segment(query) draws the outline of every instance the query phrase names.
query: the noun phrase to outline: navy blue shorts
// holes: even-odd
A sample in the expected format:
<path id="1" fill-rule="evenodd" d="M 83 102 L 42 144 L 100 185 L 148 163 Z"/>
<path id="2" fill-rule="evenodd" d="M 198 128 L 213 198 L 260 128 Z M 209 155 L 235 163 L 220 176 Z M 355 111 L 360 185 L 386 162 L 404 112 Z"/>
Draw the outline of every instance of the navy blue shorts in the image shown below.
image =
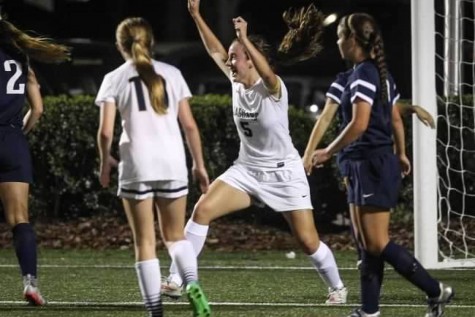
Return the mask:
<path id="1" fill-rule="evenodd" d="M 349 160 L 347 159 L 339 161 L 338 160 L 338 164 L 337 164 L 340 174 L 343 178 L 347 177 L 349 173 L 348 171 L 349 167 Z"/>
<path id="2" fill-rule="evenodd" d="M 32 183 L 33 178 L 31 157 L 28 143 L 25 136 L 20 128 L 9 128 L 0 127 L 0 182 L 17 182 Z"/>
<path id="3" fill-rule="evenodd" d="M 337 155 L 337 160 L 336 160 L 339 171 L 341 176 L 344 178 L 348 176 L 348 163 L 349 159 L 348 158 L 343 151 L 339 151 Z"/>
<path id="4" fill-rule="evenodd" d="M 348 189 L 347 194 L 348 202 L 358 206 L 372 206 L 381 208 L 388 210 L 396 206 L 398 199 L 399 190 L 401 182 L 401 169 L 399 159 L 392 153 L 384 153 L 369 159 L 359 160 L 348 160 Z"/>

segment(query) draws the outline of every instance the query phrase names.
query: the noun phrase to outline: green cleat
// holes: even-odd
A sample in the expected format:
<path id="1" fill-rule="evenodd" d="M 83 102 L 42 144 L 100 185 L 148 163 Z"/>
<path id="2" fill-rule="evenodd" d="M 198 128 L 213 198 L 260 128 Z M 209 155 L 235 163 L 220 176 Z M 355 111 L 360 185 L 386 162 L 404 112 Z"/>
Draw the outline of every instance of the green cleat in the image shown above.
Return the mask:
<path id="1" fill-rule="evenodd" d="M 186 293 L 189 301 L 193 309 L 193 317 L 211 317 L 211 310 L 209 304 L 205 295 L 200 285 L 196 282 L 190 282 L 186 287 Z"/>

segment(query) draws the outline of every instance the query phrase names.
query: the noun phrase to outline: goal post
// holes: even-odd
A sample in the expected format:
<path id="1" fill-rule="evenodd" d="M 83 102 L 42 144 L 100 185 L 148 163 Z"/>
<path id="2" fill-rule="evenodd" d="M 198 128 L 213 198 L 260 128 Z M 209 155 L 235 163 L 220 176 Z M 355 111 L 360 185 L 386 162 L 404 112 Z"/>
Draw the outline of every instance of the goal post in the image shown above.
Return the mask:
<path id="1" fill-rule="evenodd" d="M 475 267 L 475 78 L 475 0 L 411 0 L 412 56 L 412 102 L 422 106 L 434 116 L 438 124 L 435 130 L 429 129 L 413 117 L 414 235 L 415 256 L 427 268 Z"/>
<path id="2" fill-rule="evenodd" d="M 427 128 L 419 122 L 417 118 L 413 118 L 413 177 L 414 199 L 414 238 L 415 254 L 419 261 L 427 268 L 437 267 L 438 259 L 437 208 L 437 176 L 436 153 L 436 131 Z M 435 117 L 437 117 L 437 106 L 435 66 L 435 20 L 434 0 L 411 1 L 412 57 L 412 103 L 422 106 Z"/>

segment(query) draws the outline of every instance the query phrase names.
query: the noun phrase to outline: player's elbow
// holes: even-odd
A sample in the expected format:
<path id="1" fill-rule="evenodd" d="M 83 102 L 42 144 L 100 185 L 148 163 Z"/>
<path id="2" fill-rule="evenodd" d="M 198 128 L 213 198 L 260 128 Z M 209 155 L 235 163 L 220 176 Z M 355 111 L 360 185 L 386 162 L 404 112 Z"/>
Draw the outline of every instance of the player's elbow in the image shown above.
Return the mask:
<path id="1" fill-rule="evenodd" d="M 98 135 L 98 139 L 99 137 L 100 141 L 106 142 L 112 140 L 113 136 L 113 131 L 112 131 L 108 129 L 100 129 Z"/>
<path id="2" fill-rule="evenodd" d="M 366 131 L 368 124 L 364 122 L 356 121 L 352 123 L 351 128 L 352 133 L 358 137 L 359 137 Z"/>

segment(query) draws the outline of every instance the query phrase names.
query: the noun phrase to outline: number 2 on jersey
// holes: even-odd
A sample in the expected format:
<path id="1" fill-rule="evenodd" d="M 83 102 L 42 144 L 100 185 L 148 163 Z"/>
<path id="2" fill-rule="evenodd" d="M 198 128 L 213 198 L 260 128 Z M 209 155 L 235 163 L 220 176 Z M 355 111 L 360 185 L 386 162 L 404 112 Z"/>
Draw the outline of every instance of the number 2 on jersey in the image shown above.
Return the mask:
<path id="1" fill-rule="evenodd" d="M 14 70 L 15 71 L 8 81 L 7 83 L 6 92 L 8 94 L 24 94 L 25 90 L 25 84 L 23 83 L 16 85 L 19 87 L 15 88 L 16 84 L 22 73 L 21 65 L 16 61 L 14 60 L 6 60 L 4 63 L 4 70 L 7 72 L 12 72 L 12 65 L 15 65 Z"/>
<path id="2" fill-rule="evenodd" d="M 252 137 L 253 135 L 253 133 L 249 126 L 249 122 L 240 121 L 240 125 L 244 132 L 244 135 L 248 137 Z"/>

